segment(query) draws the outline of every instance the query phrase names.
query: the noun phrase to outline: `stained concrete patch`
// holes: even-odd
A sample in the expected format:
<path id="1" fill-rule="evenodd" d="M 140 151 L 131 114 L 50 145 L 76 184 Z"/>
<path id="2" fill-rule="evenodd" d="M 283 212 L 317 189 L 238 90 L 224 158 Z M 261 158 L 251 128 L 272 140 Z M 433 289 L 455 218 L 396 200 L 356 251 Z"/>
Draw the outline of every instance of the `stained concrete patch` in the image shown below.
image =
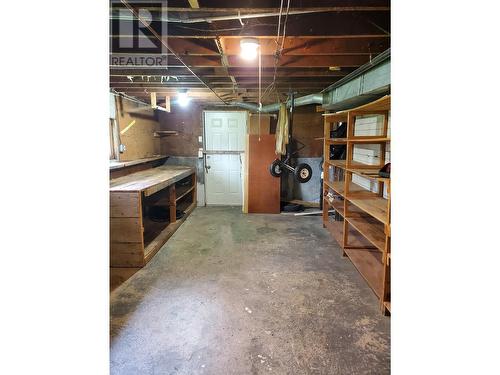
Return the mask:
<path id="1" fill-rule="evenodd" d="M 390 374 L 390 319 L 380 314 L 376 297 L 350 262 L 341 256 L 340 250 L 322 227 L 320 217 L 297 217 L 282 215 L 243 215 L 240 208 L 197 208 L 149 264 L 111 294 L 111 351 L 110 366 L 112 374 L 354 374 Z"/>
<path id="2" fill-rule="evenodd" d="M 261 227 L 257 228 L 257 233 L 260 233 L 258 234 L 263 235 L 271 233 L 276 232 L 276 229 L 268 227 Z"/>

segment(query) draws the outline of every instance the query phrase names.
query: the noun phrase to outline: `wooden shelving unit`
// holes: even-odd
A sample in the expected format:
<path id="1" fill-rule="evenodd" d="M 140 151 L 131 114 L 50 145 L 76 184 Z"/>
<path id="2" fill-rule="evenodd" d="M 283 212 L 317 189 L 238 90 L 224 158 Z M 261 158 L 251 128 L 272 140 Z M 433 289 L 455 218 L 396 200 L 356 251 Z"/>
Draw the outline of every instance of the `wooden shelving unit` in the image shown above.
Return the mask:
<path id="1" fill-rule="evenodd" d="M 381 312 L 390 313 L 390 206 L 390 178 L 382 178 L 377 173 L 385 164 L 386 146 L 391 143 L 388 133 L 388 119 L 390 107 L 390 96 L 385 96 L 377 100 L 359 107 L 344 111 L 325 115 L 324 144 L 323 224 L 342 248 L 343 254 L 349 258 L 379 299 Z M 356 116 L 384 116 L 380 134 L 375 135 L 355 135 Z M 379 145 L 379 161 L 374 164 L 366 164 L 353 160 L 357 145 Z M 346 145 L 346 160 L 330 160 L 330 145 Z M 347 122 L 347 138 L 330 138 L 330 132 L 342 122 Z M 370 187 L 362 186 L 354 181 L 360 178 L 365 179 Z M 333 216 L 328 213 L 332 207 L 339 215 Z M 333 220 L 336 216 L 339 220 Z"/>

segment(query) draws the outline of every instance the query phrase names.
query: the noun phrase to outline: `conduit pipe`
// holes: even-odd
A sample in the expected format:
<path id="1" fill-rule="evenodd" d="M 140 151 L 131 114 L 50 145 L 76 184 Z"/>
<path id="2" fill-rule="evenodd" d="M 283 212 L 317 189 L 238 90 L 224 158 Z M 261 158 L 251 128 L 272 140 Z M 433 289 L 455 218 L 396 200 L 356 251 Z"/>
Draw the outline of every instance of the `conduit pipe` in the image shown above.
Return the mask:
<path id="1" fill-rule="evenodd" d="M 276 17 L 280 15 L 280 13 L 276 11 L 273 12 L 255 13 L 239 15 L 210 16 L 191 18 L 183 18 L 185 19 L 168 17 L 162 19 L 163 22 L 176 23 L 184 23 L 188 24 L 205 22 L 209 23 L 217 21 L 237 20 L 270 17 Z M 385 11 L 389 9 L 386 7 L 373 7 L 367 6 L 365 7 L 329 7 L 316 9 L 298 10 L 289 10 L 288 13 L 290 15 L 319 13 L 349 11 Z M 112 14 L 110 19 L 131 20 L 135 19 L 131 16 L 125 15 L 116 15 Z"/>

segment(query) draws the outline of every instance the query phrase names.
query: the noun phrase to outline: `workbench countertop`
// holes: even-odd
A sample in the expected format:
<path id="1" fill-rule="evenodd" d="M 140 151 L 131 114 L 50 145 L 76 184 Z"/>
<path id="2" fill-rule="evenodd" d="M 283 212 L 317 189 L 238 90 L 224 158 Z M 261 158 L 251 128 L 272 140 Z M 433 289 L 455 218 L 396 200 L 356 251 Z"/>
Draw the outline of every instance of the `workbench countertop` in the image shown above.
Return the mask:
<path id="1" fill-rule="evenodd" d="M 150 195 L 170 185 L 174 184 L 178 181 L 196 172 L 194 168 L 188 166 L 164 165 L 154 168 L 148 169 L 110 180 L 110 192 L 144 192 L 145 196 Z"/>

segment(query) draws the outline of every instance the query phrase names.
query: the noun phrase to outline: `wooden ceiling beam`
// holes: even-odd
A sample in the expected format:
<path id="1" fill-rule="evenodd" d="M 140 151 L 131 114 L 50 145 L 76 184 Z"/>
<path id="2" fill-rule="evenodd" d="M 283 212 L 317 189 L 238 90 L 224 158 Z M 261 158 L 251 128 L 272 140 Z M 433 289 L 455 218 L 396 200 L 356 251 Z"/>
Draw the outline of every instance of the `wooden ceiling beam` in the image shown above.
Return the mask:
<path id="1" fill-rule="evenodd" d="M 112 67 L 110 70 L 110 77 L 124 77 L 131 76 L 135 77 L 142 76 L 176 76 L 180 78 L 194 78 L 192 74 L 188 72 L 186 68 L 169 68 L 168 70 L 164 68 L 130 68 Z M 341 77 L 350 73 L 354 68 L 346 68 L 339 71 L 331 71 L 326 68 L 297 68 L 279 67 L 277 70 L 277 77 Z M 229 68 L 230 74 L 235 77 L 244 77 L 253 78 L 257 77 L 257 70 L 254 68 Z M 196 73 L 208 78 L 217 77 L 226 77 L 225 72 L 219 72 L 211 68 L 192 68 Z M 263 77 L 274 77 L 274 69 L 267 69 L 263 69 L 262 74 Z"/>
<path id="2" fill-rule="evenodd" d="M 385 38 L 319 38 L 297 37 L 285 37 L 283 55 L 347 55 L 380 53 L 389 48 L 389 39 Z M 169 45 L 178 55 L 183 56 L 189 55 L 196 56 L 215 56 L 220 55 L 218 49 L 214 47 L 216 38 L 212 40 L 189 38 L 173 38 L 169 40 Z M 240 43 L 241 38 L 227 38 L 225 37 L 220 39 L 224 55 L 239 55 L 241 50 Z M 267 38 L 258 38 L 260 43 L 260 50 L 263 55 L 274 55 L 276 51 L 276 46 L 275 39 Z M 132 36 L 119 36 L 124 39 L 128 38 L 132 39 Z"/>
<path id="3" fill-rule="evenodd" d="M 227 7 L 200 7 L 196 8 L 192 7 L 191 8 L 183 7 L 167 7 L 167 12 L 194 13 L 229 13 L 235 15 L 239 12 L 243 14 L 266 13 L 279 13 L 280 9 L 272 7 L 253 7 L 249 8 Z M 383 12 L 390 11 L 390 6 L 364 6 L 340 6 L 318 7 L 294 7 L 290 8 L 290 11 L 300 11 L 323 12 Z M 153 11 L 160 11 L 165 10 L 161 7 L 155 6 L 144 6 L 143 8 Z M 124 6 L 120 3 L 109 3 L 113 9 L 123 8 Z"/>
<path id="4" fill-rule="evenodd" d="M 389 48 L 389 40 L 386 38 L 368 38 L 364 39 L 360 38 L 357 39 L 347 38 L 342 39 L 297 37 L 286 37 L 282 54 L 291 56 L 314 55 L 339 55 L 380 53 Z M 224 44 L 224 52 L 228 55 L 239 55 L 241 50 L 239 38 L 221 38 Z M 276 51 L 276 44 L 274 39 L 263 38 L 259 40 L 261 53 L 264 55 L 274 55 Z"/>
<path id="5" fill-rule="evenodd" d="M 390 21 L 389 12 L 374 12 L 365 14 L 347 13 L 334 13 L 321 13 L 294 15 L 288 16 L 286 35 L 290 37 L 295 36 L 323 36 L 366 35 L 388 35 L 390 31 Z M 253 19 L 245 19 L 245 25 L 241 26 L 238 20 L 217 21 L 210 23 L 203 22 L 194 24 L 168 23 L 168 36 L 199 36 L 203 35 L 224 37 L 229 36 L 257 36 L 261 35 L 272 36 L 276 35 L 277 17 L 272 17 L 265 20 Z"/>
<path id="6" fill-rule="evenodd" d="M 285 55 L 280 58 L 278 67 L 300 67 L 304 68 L 313 67 L 358 67 L 369 61 L 370 57 L 367 55 L 345 55 L 335 56 L 327 55 L 291 56 Z M 224 67 L 219 56 L 188 56 L 182 56 L 182 60 L 190 67 Z M 125 63 L 128 61 L 134 62 L 135 66 L 143 61 L 141 67 L 146 68 L 148 67 L 146 60 L 144 59 L 145 55 L 139 56 L 128 54 L 114 55 L 110 57 L 110 62 L 112 67 L 126 67 Z M 246 68 L 256 67 L 256 61 L 247 61 L 238 56 L 227 56 L 227 61 L 228 67 L 248 67 Z M 262 68 L 273 68 L 275 64 L 274 56 L 262 56 Z M 183 65 L 180 61 L 173 56 L 167 56 L 167 67 L 182 67 Z M 150 57 L 157 57 L 161 55 L 147 55 Z M 118 58 L 123 59 L 118 63 Z M 372 57 L 378 55 L 374 53 Z"/>
<path id="7" fill-rule="evenodd" d="M 379 31 L 372 33 L 359 33 L 343 34 L 331 35 L 327 34 L 309 35 L 306 33 L 294 37 L 313 39 L 364 39 L 383 38 L 390 39 L 390 35 Z M 214 35 L 200 34 L 194 34 L 192 35 L 168 35 L 168 40 L 175 39 L 198 39 L 202 40 L 207 39 L 214 39 L 217 37 Z M 228 38 L 241 39 L 242 37 L 246 37 L 262 39 L 276 39 L 276 35 L 268 34 L 257 34 L 247 33 L 244 35 L 225 35 L 222 37 L 226 39 Z"/>
<path id="8" fill-rule="evenodd" d="M 130 94 L 135 93 L 143 93 L 150 94 L 151 92 L 155 92 L 159 95 L 176 95 L 178 91 L 175 89 L 167 89 L 160 87 L 139 88 L 123 87 L 113 87 L 116 91 L 121 92 L 125 92 Z M 311 85 L 297 86 L 282 85 L 280 86 L 276 86 L 276 89 L 285 91 L 286 92 L 290 90 L 297 91 L 302 90 L 306 90 L 312 92 L 318 92 L 325 88 L 325 85 L 319 86 L 309 86 Z M 258 93 L 258 87 L 239 87 L 237 91 L 227 86 L 225 87 L 212 87 L 218 93 L 224 92 L 228 93 L 232 93 L 243 92 L 238 90 L 248 90 L 246 92 L 253 92 Z M 195 87 L 191 88 L 188 88 L 188 94 L 191 94 L 192 90 L 197 89 L 204 89 L 201 87 Z"/>
<path id="9" fill-rule="evenodd" d="M 131 80 L 126 77 L 120 76 L 118 77 L 110 77 L 110 84 L 128 84 L 132 85 L 143 84 L 151 84 L 171 86 L 177 84 L 181 85 L 186 84 L 193 84 L 200 83 L 198 80 L 189 78 L 177 80 L 172 79 L 167 81 L 154 77 L 150 77 L 150 79 L 137 77 Z M 277 77 L 275 82 L 287 82 L 291 83 L 298 82 L 331 82 L 339 79 L 343 77 L 317 77 L 313 80 L 307 77 Z M 227 77 L 215 77 L 206 80 L 208 83 L 221 84 L 230 84 L 233 82 Z M 237 79 L 237 83 L 246 84 L 258 84 L 258 80 L 257 77 L 246 77 Z M 273 77 L 269 76 L 267 77 L 263 77 L 261 81 L 263 84 L 273 82 Z"/>

